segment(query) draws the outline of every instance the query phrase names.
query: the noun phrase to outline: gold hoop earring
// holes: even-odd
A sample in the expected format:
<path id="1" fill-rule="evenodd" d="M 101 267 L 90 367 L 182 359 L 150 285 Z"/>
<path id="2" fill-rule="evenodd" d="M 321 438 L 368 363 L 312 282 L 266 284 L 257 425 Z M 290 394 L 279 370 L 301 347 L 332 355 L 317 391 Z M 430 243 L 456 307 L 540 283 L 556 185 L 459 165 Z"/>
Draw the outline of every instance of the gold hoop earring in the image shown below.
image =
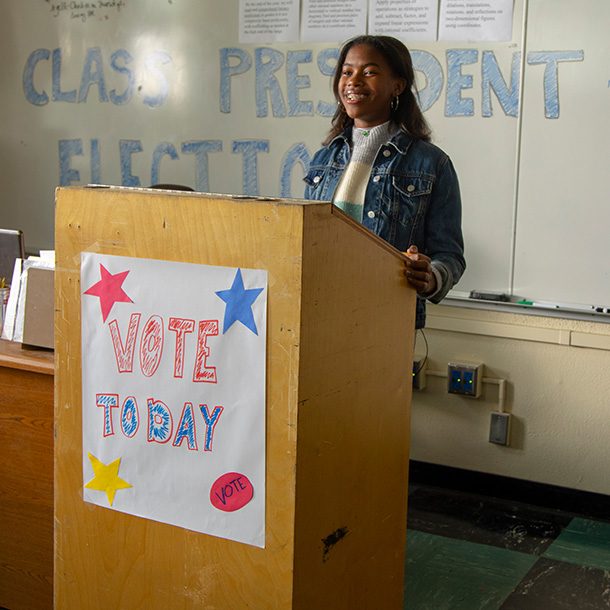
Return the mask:
<path id="1" fill-rule="evenodd" d="M 399 106 L 399 100 L 400 102 L 399 96 L 395 96 L 391 101 L 391 105 L 390 103 L 392 113 L 393 112 L 396 112 Z"/>

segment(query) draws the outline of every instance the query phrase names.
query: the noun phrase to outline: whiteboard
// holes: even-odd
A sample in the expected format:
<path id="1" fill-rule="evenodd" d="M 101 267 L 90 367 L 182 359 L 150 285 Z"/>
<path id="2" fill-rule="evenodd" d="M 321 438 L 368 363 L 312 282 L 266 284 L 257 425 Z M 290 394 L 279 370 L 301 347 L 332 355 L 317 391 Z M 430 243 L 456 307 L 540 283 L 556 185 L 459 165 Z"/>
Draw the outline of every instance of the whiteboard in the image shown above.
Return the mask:
<path id="1" fill-rule="evenodd" d="M 610 24 L 610 2 L 590 0 L 576 5 L 569 0 L 539 0 L 530 3 L 527 31 L 528 61 L 545 62 L 529 64 L 525 74 L 516 238 L 514 291 L 533 299 L 610 307 L 610 38 L 608 28 Z M 551 53 L 533 55 L 533 50 L 563 50 L 551 61 Z M 543 96 L 538 85 L 546 79 Z"/>
<path id="2" fill-rule="evenodd" d="M 106 0 L 12 0 L 5 2 L 0 34 L 4 120 L 0 163 L 3 187 L 0 227 L 23 229 L 28 250 L 53 248 L 54 187 L 61 185 L 96 183 L 141 186 L 159 182 L 184 184 L 205 192 L 302 198 L 304 169 L 327 132 L 335 105 L 329 82 L 341 41 L 239 44 L 237 0 Z M 492 290 L 578 302 L 600 296 L 584 290 L 603 286 L 604 255 L 610 248 L 600 234 L 605 216 L 600 170 L 608 138 L 598 138 L 607 127 L 608 73 L 599 81 L 608 64 L 601 24 L 608 24 L 607 0 L 588 0 L 576 11 L 567 0 L 515 0 L 512 40 L 505 42 L 406 43 L 412 51 L 422 106 L 433 130 L 434 141 L 450 155 L 458 171 L 462 192 L 467 268 L 457 290 Z M 555 268 L 553 245 L 573 229 L 580 235 L 598 233 L 601 239 L 583 240 L 595 253 L 584 270 L 567 260 L 569 271 L 578 271 L 578 288 Z M 558 80 L 559 118 L 545 118 L 545 64 L 527 62 L 545 52 L 563 53 L 583 48 L 585 60 L 559 63 Z M 550 222 L 541 222 L 553 200 L 567 210 Z M 589 213 L 573 212 L 571 189 L 576 189 Z M 566 155 L 565 138 L 579 155 Z M 575 166 L 587 175 L 573 180 Z"/>

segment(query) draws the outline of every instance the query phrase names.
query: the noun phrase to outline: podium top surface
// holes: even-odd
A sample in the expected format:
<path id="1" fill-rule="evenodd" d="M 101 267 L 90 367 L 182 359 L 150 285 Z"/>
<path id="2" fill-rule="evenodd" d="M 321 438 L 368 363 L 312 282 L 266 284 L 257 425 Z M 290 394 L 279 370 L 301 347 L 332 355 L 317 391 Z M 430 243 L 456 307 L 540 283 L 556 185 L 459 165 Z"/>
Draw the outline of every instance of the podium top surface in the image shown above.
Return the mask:
<path id="1" fill-rule="evenodd" d="M 56 200 L 62 191 L 80 191 L 88 193 L 95 191 L 106 193 L 110 195 L 145 196 L 172 197 L 186 199 L 211 199 L 242 204 L 253 203 L 265 203 L 281 206 L 299 206 L 303 208 L 319 207 L 324 208 L 329 208 L 329 213 L 347 223 L 364 236 L 373 241 L 380 247 L 395 256 L 404 260 L 406 255 L 381 238 L 376 235 L 328 201 L 309 200 L 297 198 L 284 198 L 278 197 L 209 193 L 194 191 L 177 190 L 146 187 L 132 187 L 108 185 L 91 184 L 82 186 L 56 187 Z"/>
<path id="2" fill-rule="evenodd" d="M 237 202 L 241 201 L 264 202 L 275 203 L 279 205 L 323 205 L 331 202 L 321 201 L 307 200 L 299 198 L 287 198 L 267 196 L 260 196 L 204 192 L 178 189 L 147 187 L 134 187 L 113 185 L 93 184 L 88 184 L 83 186 L 78 186 L 58 187 L 56 191 L 69 190 L 84 190 L 97 189 L 115 193 L 137 193 L 149 195 L 161 195 L 196 198 L 211 198 Z"/>

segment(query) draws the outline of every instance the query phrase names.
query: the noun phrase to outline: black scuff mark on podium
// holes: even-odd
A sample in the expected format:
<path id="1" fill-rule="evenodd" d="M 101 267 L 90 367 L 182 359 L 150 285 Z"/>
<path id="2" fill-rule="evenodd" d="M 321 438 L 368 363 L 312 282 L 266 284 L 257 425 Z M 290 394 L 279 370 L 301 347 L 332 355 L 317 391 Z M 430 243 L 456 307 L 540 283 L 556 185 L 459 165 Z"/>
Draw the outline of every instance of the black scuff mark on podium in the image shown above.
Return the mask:
<path id="1" fill-rule="evenodd" d="M 349 533 L 349 529 L 346 526 L 339 528 L 321 540 L 324 546 L 322 558 L 323 562 L 327 561 L 330 550 Z"/>

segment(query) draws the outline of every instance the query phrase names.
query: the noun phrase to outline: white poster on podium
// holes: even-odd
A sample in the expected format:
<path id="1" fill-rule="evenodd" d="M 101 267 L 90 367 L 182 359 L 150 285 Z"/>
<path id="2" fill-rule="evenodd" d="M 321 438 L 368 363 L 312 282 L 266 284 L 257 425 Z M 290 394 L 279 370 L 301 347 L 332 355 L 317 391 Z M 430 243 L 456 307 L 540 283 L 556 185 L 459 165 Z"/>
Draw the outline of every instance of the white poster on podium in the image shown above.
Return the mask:
<path id="1" fill-rule="evenodd" d="M 82 253 L 81 266 L 83 456 L 84 500 L 118 511 L 261 547 L 265 545 L 265 384 L 267 271 Z"/>

